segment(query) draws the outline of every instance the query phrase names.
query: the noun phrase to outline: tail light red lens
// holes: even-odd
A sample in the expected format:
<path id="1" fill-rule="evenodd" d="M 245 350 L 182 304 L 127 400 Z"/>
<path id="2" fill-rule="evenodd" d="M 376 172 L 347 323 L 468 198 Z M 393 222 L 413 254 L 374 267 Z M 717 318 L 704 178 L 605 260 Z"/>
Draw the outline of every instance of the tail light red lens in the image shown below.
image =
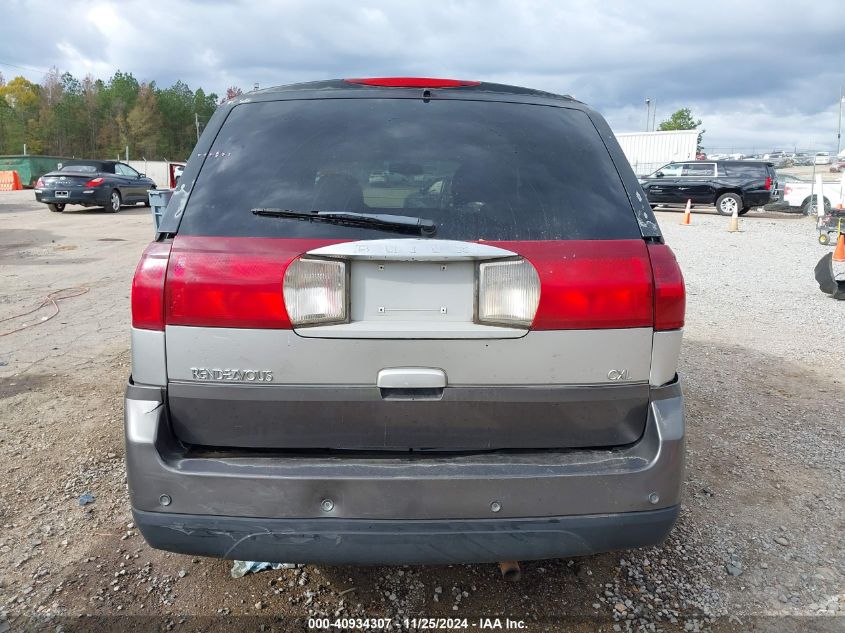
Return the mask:
<path id="1" fill-rule="evenodd" d="M 379 78 L 362 78 L 344 79 L 348 83 L 381 87 L 442 88 L 449 88 L 473 86 L 481 85 L 479 81 L 456 80 L 452 79 L 432 78 L 402 77 L 381 77 Z"/>
<path id="2" fill-rule="evenodd" d="M 171 247 L 170 243 L 153 242 L 146 248 L 136 269 L 132 284 L 131 295 L 132 326 L 139 329 L 158 330 L 164 330 L 165 321 L 164 298 L 166 270 Z"/>
<path id="3" fill-rule="evenodd" d="M 772 179 L 771 177 L 767 177 L 765 183 L 765 189 L 767 190 L 771 190 L 772 186 Z"/>
<path id="4" fill-rule="evenodd" d="M 43 178 L 39 177 L 36 182 L 35 184 L 35 188 L 43 188 L 45 185 Z"/>
<path id="5" fill-rule="evenodd" d="M 685 312 L 685 286 L 683 276 L 674 254 L 666 244 L 649 244 L 648 248 L 654 280 L 655 293 L 654 312 L 654 329 L 658 331 L 671 330 L 682 328 L 684 324 Z"/>
<path id="6" fill-rule="evenodd" d="M 323 321 L 342 322 L 349 316 L 342 299 L 347 294 L 345 270 L 323 269 L 293 271 L 291 264 L 304 253 L 337 240 L 315 240 L 176 236 L 171 249 L 167 244 L 155 243 L 146 250 L 137 269 L 132 292 L 133 326 L 148 329 L 164 329 L 164 324 L 211 327 L 292 329 L 292 315 L 298 325 Z M 539 279 L 539 303 L 530 287 L 530 279 L 514 270 L 500 276 L 489 290 L 506 290 L 490 300 L 490 313 L 498 323 L 507 319 L 527 325 L 535 306 L 532 330 L 602 329 L 652 327 L 656 330 L 678 329 L 684 325 L 685 297 L 683 277 L 671 249 L 661 244 L 648 245 L 642 240 L 541 241 L 493 243 L 523 256 Z M 518 313 L 512 307 L 517 304 L 531 307 Z M 523 293 L 516 297 L 514 287 Z"/>
<path id="7" fill-rule="evenodd" d="M 518 253 L 531 262 L 539 275 L 541 291 L 538 309 L 532 325 L 533 330 L 594 329 L 653 327 L 653 299 L 651 269 L 645 244 L 642 240 L 574 241 L 501 242 L 494 244 Z"/>
<path id="8" fill-rule="evenodd" d="M 86 182 L 84 186 L 87 188 L 92 188 L 101 186 L 104 182 L 104 177 L 97 177 Z"/>

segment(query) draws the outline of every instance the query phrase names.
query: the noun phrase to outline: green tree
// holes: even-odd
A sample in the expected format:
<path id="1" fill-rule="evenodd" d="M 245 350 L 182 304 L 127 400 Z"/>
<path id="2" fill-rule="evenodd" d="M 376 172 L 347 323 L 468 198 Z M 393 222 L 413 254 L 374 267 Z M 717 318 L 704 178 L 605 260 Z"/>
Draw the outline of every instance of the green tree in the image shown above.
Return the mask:
<path id="1" fill-rule="evenodd" d="M 3 124 L 3 153 L 17 154 L 21 153 L 24 144 L 28 144 L 28 151 L 32 153 L 41 151 L 39 138 L 30 137 L 30 130 L 37 129 L 38 124 L 37 120 L 41 101 L 41 87 L 20 76 L 14 78 L 0 88 L 0 98 L 5 104 L 2 110 Z"/>
<path id="2" fill-rule="evenodd" d="M 127 121 L 130 143 L 134 153 L 143 157 L 153 157 L 157 155 L 158 134 L 161 128 L 161 115 L 158 106 L 154 85 L 150 84 L 141 84 L 134 107 L 128 112 Z"/>
<path id="3" fill-rule="evenodd" d="M 673 113 L 669 118 L 661 122 L 658 128 L 660 131 L 681 130 L 690 130 L 697 129 L 702 123 L 701 119 L 695 120 L 689 108 L 682 108 Z M 699 132 L 697 139 L 697 150 L 700 152 L 703 134 L 707 131 L 703 129 Z"/>
<path id="4" fill-rule="evenodd" d="M 187 157 L 196 142 L 195 116 L 194 103 L 195 96 L 187 84 L 178 80 L 174 85 L 157 93 L 158 101 L 163 121 L 161 151 L 164 156 L 171 160 L 181 160 Z"/>
<path id="5" fill-rule="evenodd" d="M 55 67 L 50 69 L 39 84 L 18 76 L 7 82 L 0 74 L 0 153 L 19 154 L 26 143 L 30 152 L 69 156 L 97 158 L 113 158 L 128 145 L 133 156 L 144 156 L 151 160 L 163 158 L 186 159 L 197 140 L 197 122 L 201 130 L 217 109 L 218 96 L 200 88 L 193 92 L 182 80 L 165 89 L 159 89 L 154 82 L 141 83 L 130 73 L 117 71 L 107 82 L 89 75 L 80 80 L 69 73 L 62 73 Z"/>

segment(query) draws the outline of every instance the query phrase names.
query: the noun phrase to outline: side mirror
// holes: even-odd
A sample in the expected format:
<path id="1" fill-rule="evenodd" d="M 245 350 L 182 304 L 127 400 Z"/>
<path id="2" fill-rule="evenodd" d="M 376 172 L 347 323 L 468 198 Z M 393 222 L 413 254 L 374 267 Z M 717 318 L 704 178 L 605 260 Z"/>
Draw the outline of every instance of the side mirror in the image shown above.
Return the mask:
<path id="1" fill-rule="evenodd" d="M 146 174 L 144 173 L 139 173 L 138 178 L 145 178 L 146 176 Z"/>
<path id="2" fill-rule="evenodd" d="M 661 171 L 659 171 L 654 174 L 655 177 L 660 178 L 664 177 L 664 173 Z"/>

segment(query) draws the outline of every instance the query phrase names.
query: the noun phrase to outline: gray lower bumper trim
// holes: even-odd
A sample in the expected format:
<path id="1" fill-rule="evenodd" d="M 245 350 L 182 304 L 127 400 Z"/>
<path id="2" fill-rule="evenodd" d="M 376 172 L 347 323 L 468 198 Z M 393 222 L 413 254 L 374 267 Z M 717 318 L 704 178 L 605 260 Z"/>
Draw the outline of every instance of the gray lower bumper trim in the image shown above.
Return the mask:
<path id="1" fill-rule="evenodd" d="M 680 384 L 676 383 L 652 389 L 645 432 L 635 444 L 612 449 L 576 449 L 557 451 L 512 451 L 459 454 L 373 454 L 353 456 L 341 454 L 285 454 L 245 451 L 241 453 L 187 451 L 172 434 L 162 389 L 129 385 L 126 403 L 126 451 L 128 484 L 134 509 L 176 515 L 212 515 L 224 517 L 264 517 L 281 519 L 442 520 L 475 520 L 572 515 L 577 516 L 651 511 L 679 504 L 684 461 L 684 420 Z M 160 505 L 161 494 L 171 497 L 170 505 Z M 322 501 L 333 501 L 328 512 Z M 494 515 L 493 502 L 500 508 Z"/>
<path id="2" fill-rule="evenodd" d="M 536 560 L 586 555 L 611 550 L 650 546 L 662 542 L 677 519 L 678 506 L 651 511 L 596 515 L 507 519 L 403 521 L 394 520 L 296 519 L 233 517 L 171 514 L 133 510 L 134 519 L 146 540 L 153 547 L 180 553 L 244 560 L 321 564 L 431 564 L 495 562 L 509 560 Z"/>
<path id="3" fill-rule="evenodd" d="M 262 386 L 171 383 L 168 389 L 169 418 L 176 437 L 189 444 L 207 446 L 285 449 L 316 448 L 371 450 L 472 450 L 615 446 L 631 444 L 642 436 L 648 412 L 649 390 L 648 384 L 597 386 L 446 387 L 435 400 L 386 400 L 377 387 Z"/>

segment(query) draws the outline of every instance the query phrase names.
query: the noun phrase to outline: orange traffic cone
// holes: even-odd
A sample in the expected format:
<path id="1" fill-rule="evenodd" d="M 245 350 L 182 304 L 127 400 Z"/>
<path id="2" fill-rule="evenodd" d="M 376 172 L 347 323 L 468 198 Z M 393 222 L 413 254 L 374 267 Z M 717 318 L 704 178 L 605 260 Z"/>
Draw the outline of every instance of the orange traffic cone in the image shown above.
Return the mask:
<path id="1" fill-rule="evenodd" d="M 733 212 L 729 221 L 729 225 L 728 232 L 739 232 L 739 228 L 738 209 L 735 208 Z"/>
<path id="2" fill-rule="evenodd" d="M 832 257 L 832 260 L 838 262 L 845 262 L 845 234 L 841 233 L 839 235 L 837 244 Z"/>
<path id="3" fill-rule="evenodd" d="M 691 199 L 688 199 L 685 210 L 683 218 L 681 224 L 684 225 L 691 225 Z"/>

